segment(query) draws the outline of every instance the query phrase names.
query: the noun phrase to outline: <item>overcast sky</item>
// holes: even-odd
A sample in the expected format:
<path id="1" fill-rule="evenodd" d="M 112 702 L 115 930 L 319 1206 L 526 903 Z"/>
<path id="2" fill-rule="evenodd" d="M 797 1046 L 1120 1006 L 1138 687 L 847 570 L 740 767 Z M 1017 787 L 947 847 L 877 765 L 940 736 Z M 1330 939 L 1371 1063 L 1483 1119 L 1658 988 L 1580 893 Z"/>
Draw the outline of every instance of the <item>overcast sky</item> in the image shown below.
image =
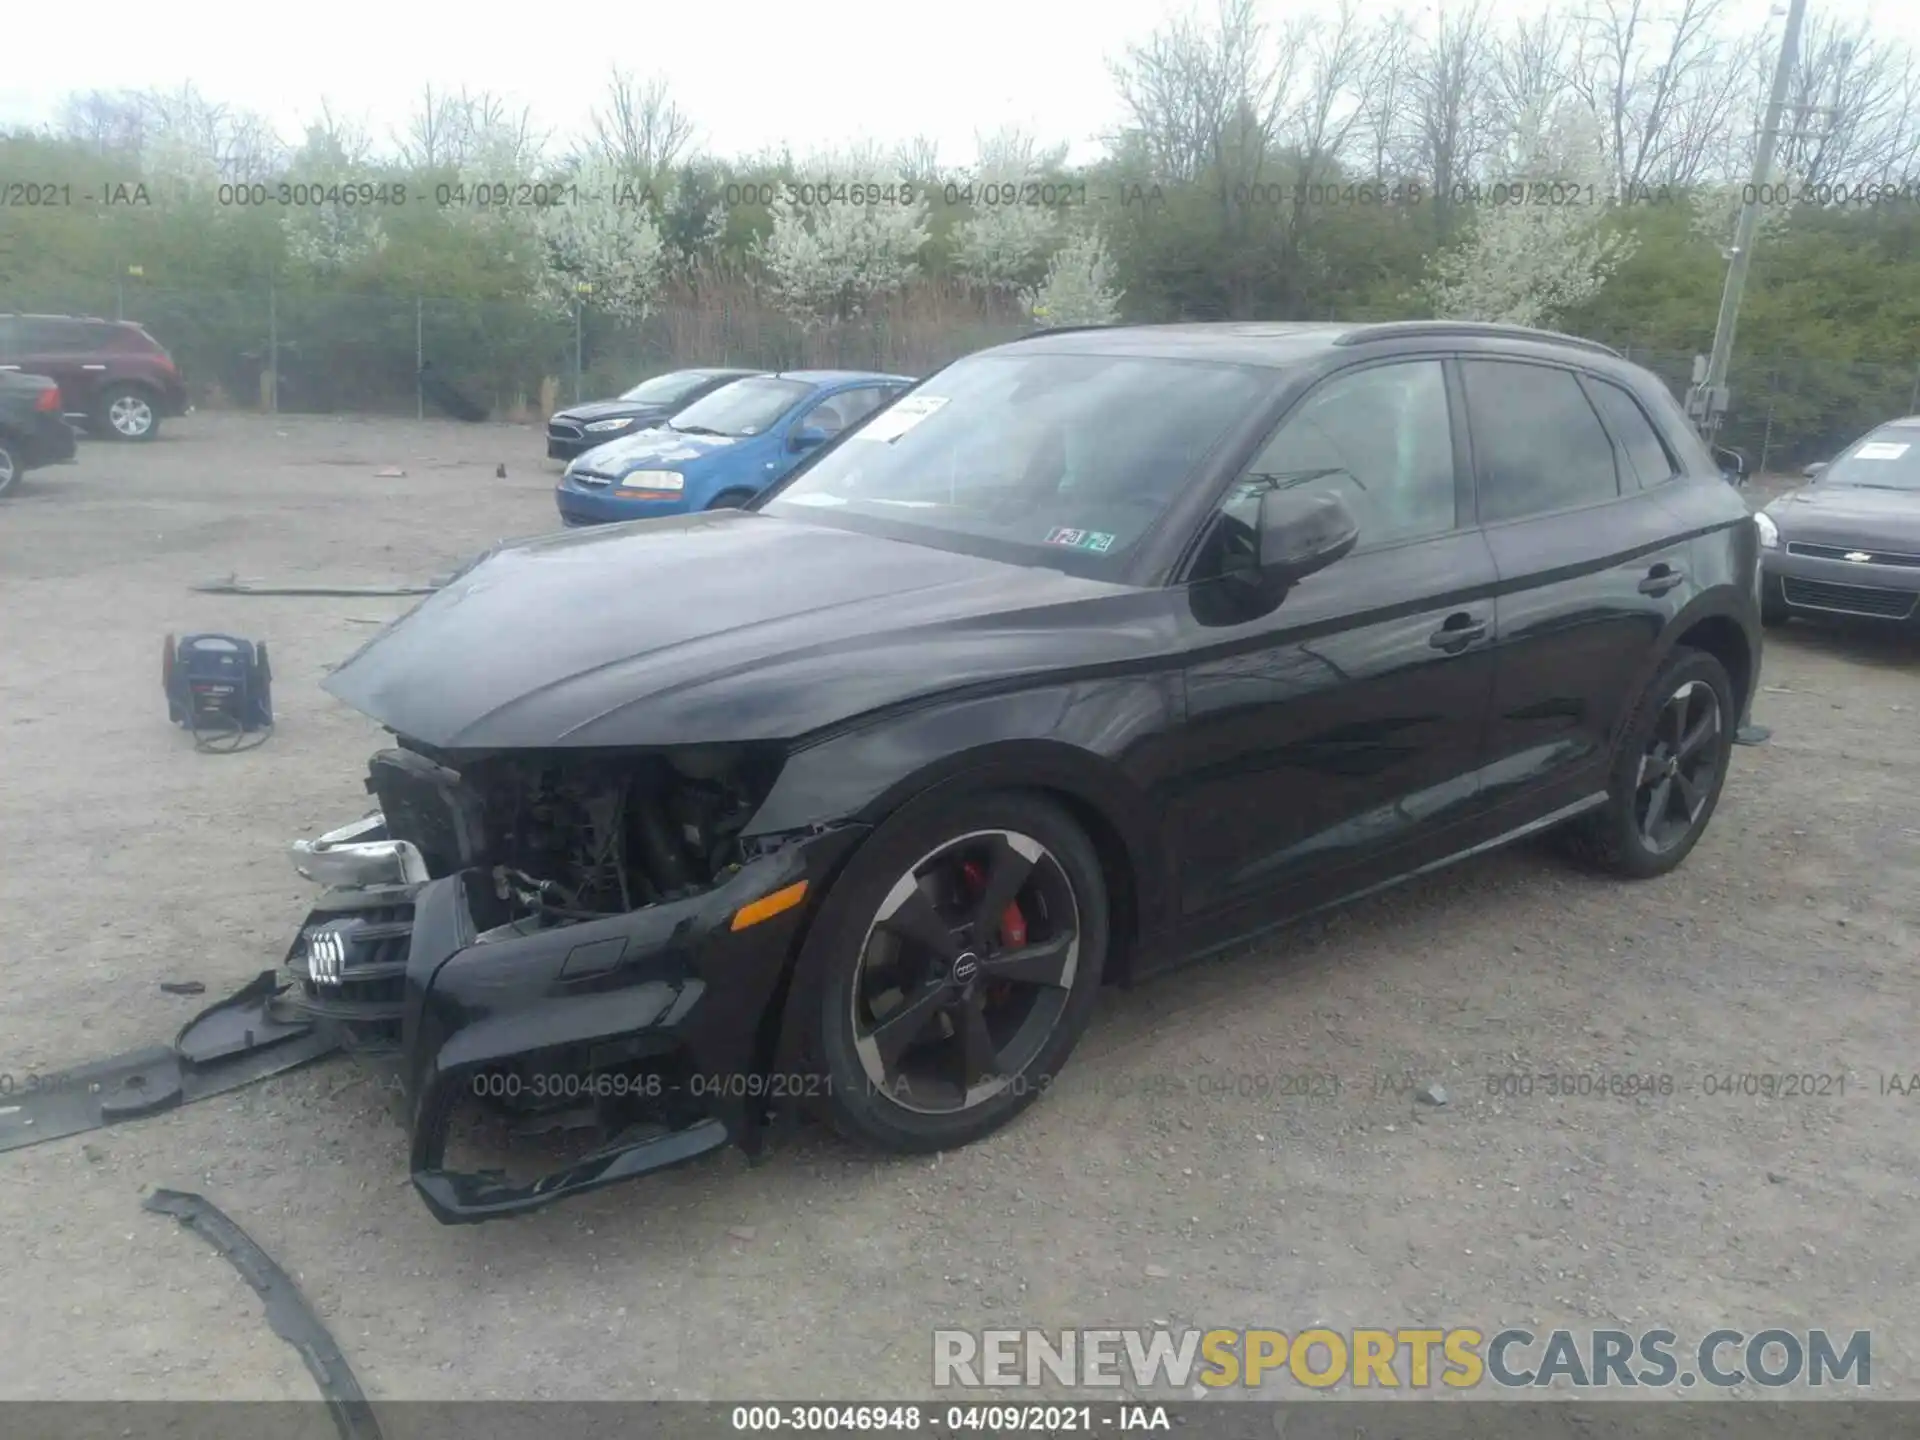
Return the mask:
<path id="1" fill-rule="evenodd" d="M 174 88 L 191 79 L 208 98 L 267 114 L 291 141 L 324 100 L 383 140 L 400 125 L 424 85 L 500 92 L 532 108 L 541 126 L 564 133 L 582 130 L 615 62 L 639 76 L 663 75 L 698 125 L 703 149 L 732 156 L 787 142 L 800 154 L 864 138 L 893 143 L 921 133 L 938 139 L 942 163 L 958 167 L 971 160 L 977 133 L 1017 124 L 1085 159 L 1118 116 L 1107 62 L 1185 6 L 1176 0 L 976 0 L 936 5 L 900 0 L 723 0 L 717 4 L 404 5 L 390 0 L 334 0 L 315 6 L 234 0 L 185 0 L 158 11 L 143 0 L 88 0 L 84 10 L 19 1 L 8 5 L 6 78 L 0 84 L 0 126 L 50 120 L 64 94 L 91 88 Z M 1808 16 L 1873 17 L 1877 31 L 1920 43 L 1920 5 L 1894 0 L 1811 0 Z M 1729 0 L 1730 14 L 1743 27 L 1767 22 L 1772 0 Z M 1537 13 L 1538 0 L 1491 0 L 1502 17 Z M 1267 0 L 1267 15 L 1276 22 L 1318 7 Z M 1438 7 L 1415 3 L 1408 9 L 1431 19 Z"/>

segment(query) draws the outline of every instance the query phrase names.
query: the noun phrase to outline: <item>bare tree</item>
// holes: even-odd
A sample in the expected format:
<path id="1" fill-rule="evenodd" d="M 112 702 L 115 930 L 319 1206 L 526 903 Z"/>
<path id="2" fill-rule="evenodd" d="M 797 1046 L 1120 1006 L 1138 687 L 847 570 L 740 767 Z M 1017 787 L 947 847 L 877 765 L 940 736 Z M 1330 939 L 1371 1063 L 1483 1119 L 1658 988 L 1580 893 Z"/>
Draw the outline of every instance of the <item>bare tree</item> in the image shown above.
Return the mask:
<path id="1" fill-rule="evenodd" d="M 657 77 L 641 82 L 615 65 L 609 82 L 605 107 L 595 107 L 591 113 L 594 152 L 624 173 L 641 177 L 662 174 L 673 167 L 694 138 L 694 122 L 671 97 L 665 79 Z"/>
<path id="2" fill-rule="evenodd" d="M 931 136 L 916 136 L 897 147 L 894 162 L 901 180 L 919 185 L 934 185 L 941 179 L 938 141 Z"/>
<path id="3" fill-rule="evenodd" d="M 324 156 L 332 165 L 349 170 L 359 170 L 370 166 L 374 159 L 374 144 L 364 125 L 338 117 L 327 102 L 322 101 L 319 114 L 306 128 L 303 150 L 310 156 Z"/>
<path id="4" fill-rule="evenodd" d="M 1653 185 L 1690 183 L 1734 110 L 1740 83 L 1739 69 L 1718 24 L 1726 0 L 1679 0 L 1666 16 L 1655 12 L 1645 0 L 1591 0 L 1593 8 L 1583 16 L 1567 79 L 1569 88 L 1601 123 L 1618 190 L 1629 195 Z"/>
<path id="5" fill-rule="evenodd" d="M 257 179 L 272 173 L 285 161 L 286 147 L 269 121 L 259 114 L 211 102 L 190 82 L 173 91 L 142 91 L 137 101 L 143 114 L 139 137 L 141 164 L 155 175 L 192 185 Z"/>
<path id="6" fill-rule="evenodd" d="M 1450 14 L 1442 10 L 1432 36 L 1419 55 L 1411 85 L 1420 168 L 1433 186 L 1435 216 L 1441 240 L 1448 238 L 1455 223 L 1454 187 L 1473 174 L 1497 133 L 1492 114 L 1497 72 L 1495 41 L 1481 0 L 1470 0 L 1463 10 Z"/>
<path id="7" fill-rule="evenodd" d="M 1203 25 L 1195 14 L 1182 15 L 1128 51 L 1112 68 L 1131 131 L 1143 144 L 1157 178 L 1174 183 L 1191 183 L 1230 150 L 1244 155 L 1262 152 L 1276 129 L 1283 93 L 1278 79 L 1263 58 L 1263 37 L 1252 0 L 1221 0 L 1212 25 Z"/>
<path id="8" fill-rule="evenodd" d="M 1419 35 L 1412 22 L 1398 11 L 1378 24 L 1367 74 L 1359 88 L 1361 124 L 1355 138 L 1366 145 L 1369 159 L 1368 179 L 1397 178 L 1410 168 L 1412 121 L 1412 80 Z"/>
<path id="9" fill-rule="evenodd" d="M 79 143 L 92 152 L 104 155 L 139 154 L 147 140 L 153 117 L 146 99 L 137 92 L 94 90 L 70 94 L 62 103 L 56 122 L 56 132 Z"/>
<path id="10" fill-rule="evenodd" d="M 1053 172 L 1064 166 L 1069 147 L 1066 143 L 1043 147 L 1036 137 L 1018 126 L 1004 126 L 990 133 L 976 134 L 975 176 L 1016 180 Z"/>
<path id="11" fill-rule="evenodd" d="M 521 172 L 539 162 L 549 137 L 537 128 L 527 107 L 516 109 L 504 98 L 490 92 L 436 92 L 430 83 L 395 141 L 401 160 L 411 168 L 426 169 L 492 167 L 506 174 Z"/>
<path id="12" fill-rule="evenodd" d="M 1510 116 L 1542 112 L 1565 84 L 1572 27 L 1565 13 L 1547 8 L 1529 20 L 1517 20 L 1495 45 L 1494 84 L 1501 108 Z"/>
<path id="13" fill-rule="evenodd" d="M 1790 80 L 1788 115 L 1792 129 L 1780 139 L 1783 168 L 1806 184 L 1859 184 L 1901 180 L 1913 174 L 1920 157 L 1920 84 L 1912 51 L 1877 39 L 1864 19 L 1849 26 L 1818 17 L 1808 21 Z"/>

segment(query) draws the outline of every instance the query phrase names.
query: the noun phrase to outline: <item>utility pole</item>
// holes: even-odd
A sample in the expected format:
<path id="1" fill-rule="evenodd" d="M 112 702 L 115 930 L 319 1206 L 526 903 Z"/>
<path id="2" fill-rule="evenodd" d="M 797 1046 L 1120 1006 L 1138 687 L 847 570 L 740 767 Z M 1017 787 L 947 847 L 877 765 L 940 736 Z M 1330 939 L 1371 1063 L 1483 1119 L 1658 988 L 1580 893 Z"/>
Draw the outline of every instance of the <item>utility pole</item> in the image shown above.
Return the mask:
<path id="1" fill-rule="evenodd" d="M 1805 0 L 1788 0 L 1785 27 L 1762 128 L 1757 140 L 1753 174 L 1739 214 L 1711 353 L 1703 365 L 1696 361 L 1695 384 L 1688 397 L 1688 409 L 1709 441 L 1716 435 L 1728 403 L 1727 379 L 1738 314 L 1760 218 L 1763 189 L 1769 182 L 1805 9 Z"/>

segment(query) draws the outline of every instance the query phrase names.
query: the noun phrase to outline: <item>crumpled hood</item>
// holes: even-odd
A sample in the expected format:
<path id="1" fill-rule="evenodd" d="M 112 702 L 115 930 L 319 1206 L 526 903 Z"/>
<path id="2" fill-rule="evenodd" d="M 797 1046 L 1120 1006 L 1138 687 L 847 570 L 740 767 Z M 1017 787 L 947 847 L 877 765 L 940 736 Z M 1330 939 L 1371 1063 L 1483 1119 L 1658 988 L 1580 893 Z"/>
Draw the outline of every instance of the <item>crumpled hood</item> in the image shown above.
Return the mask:
<path id="1" fill-rule="evenodd" d="M 326 678 L 324 689 L 401 735 L 444 749 L 662 745 L 794 738 L 875 709 L 973 683 L 1140 659 L 1168 637 L 1157 593 L 747 512 L 723 510 L 568 532 L 499 546 L 374 639 Z"/>
<path id="2" fill-rule="evenodd" d="M 1798 489 L 1776 500 L 1765 508 L 1780 529 L 1784 540 L 1808 543 L 1851 546 L 1913 554 L 1920 553 L 1920 492 L 1888 490 L 1818 483 Z"/>
<path id="3" fill-rule="evenodd" d="M 745 442 L 735 437 L 696 435 L 655 427 L 613 440 L 595 449 L 575 462 L 573 468 L 616 478 L 635 469 L 669 468 L 683 472 L 715 458 L 726 451 Z"/>

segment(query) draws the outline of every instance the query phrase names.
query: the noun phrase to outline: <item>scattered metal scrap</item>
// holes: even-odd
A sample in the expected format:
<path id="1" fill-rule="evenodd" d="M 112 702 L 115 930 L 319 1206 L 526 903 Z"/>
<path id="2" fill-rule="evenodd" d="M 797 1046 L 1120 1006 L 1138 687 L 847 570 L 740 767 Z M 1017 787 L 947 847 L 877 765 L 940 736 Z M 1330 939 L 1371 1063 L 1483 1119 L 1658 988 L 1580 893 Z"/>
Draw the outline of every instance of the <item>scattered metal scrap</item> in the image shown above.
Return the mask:
<path id="1" fill-rule="evenodd" d="M 174 1217 L 221 1253 L 263 1300 L 266 1316 L 273 1331 L 297 1350 L 316 1381 L 342 1440 L 381 1440 L 381 1428 L 342 1351 L 289 1274 L 236 1223 L 219 1208 L 198 1194 L 159 1189 L 142 1201 L 144 1210 Z"/>
<path id="2" fill-rule="evenodd" d="M 444 587 L 452 577 L 437 577 L 421 585 L 377 586 L 334 584 L 271 583 L 259 581 L 242 581 L 233 575 L 222 579 L 204 582 L 190 587 L 196 592 L 206 594 L 237 595 L 365 597 L 418 596 L 431 594 Z"/>
<path id="3" fill-rule="evenodd" d="M 240 991 L 204 1010 L 180 1030 L 173 1047 L 153 1046 L 59 1072 L 31 1076 L 0 1098 L 0 1152 L 23 1148 L 177 1108 L 316 1061 L 340 1049 L 338 1038 L 306 1021 L 281 1020 L 273 1011 L 281 987 L 275 971 L 264 971 Z"/>

